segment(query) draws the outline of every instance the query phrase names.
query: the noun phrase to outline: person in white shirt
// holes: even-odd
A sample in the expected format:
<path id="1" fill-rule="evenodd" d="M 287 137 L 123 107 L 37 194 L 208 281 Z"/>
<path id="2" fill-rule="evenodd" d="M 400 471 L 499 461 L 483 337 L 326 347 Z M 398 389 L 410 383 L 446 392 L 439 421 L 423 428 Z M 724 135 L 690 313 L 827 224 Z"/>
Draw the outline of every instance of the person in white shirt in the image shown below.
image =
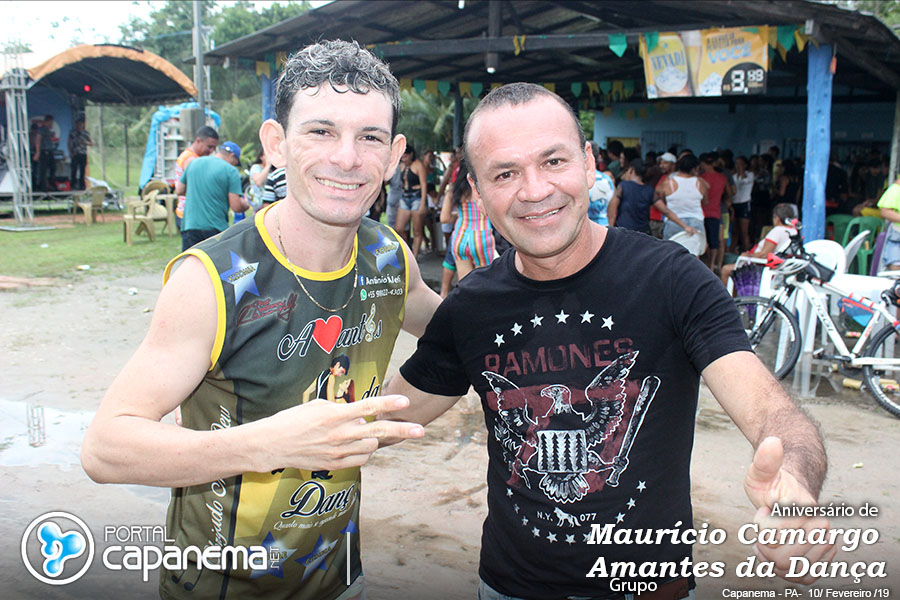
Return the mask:
<path id="1" fill-rule="evenodd" d="M 738 156 L 735 162 L 736 169 L 734 175 L 736 191 L 732 204 L 739 233 L 740 246 L 743 251 L 750 248 L 751 196 L 754 180 L 754 174 L 749 168 L 749 160 L 744 156 Z"/>
<path id="2" fill-rule="evenodd" d="M 794 206 L 789 203 L 779 203 L 773 208 L 772 219 L 773 228 L 766 233 L 752 249 L 742 253 L 741 256 L 753 258 L 766 258 L 770 253 L 783 251 L 790 245 L 790 236 L 797 234 Z M 728 279 L 735 268 L 735 263 L 723 266 L 721 273 L 722 282 L 727 285 Z"/>

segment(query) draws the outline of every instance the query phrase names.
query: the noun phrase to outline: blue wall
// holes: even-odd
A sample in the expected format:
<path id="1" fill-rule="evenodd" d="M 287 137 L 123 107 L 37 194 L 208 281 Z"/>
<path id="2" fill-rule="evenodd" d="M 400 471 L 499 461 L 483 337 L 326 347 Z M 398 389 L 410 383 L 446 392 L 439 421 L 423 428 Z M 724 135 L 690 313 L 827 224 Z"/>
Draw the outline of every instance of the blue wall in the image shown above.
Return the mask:
<path id="1" fill-rule="evenodd" d="M 43 119 L 45 114 L 52 114 L 59 128 L 59 138 L 58 147 L 68 158 L 68 149 L 67 145 L 69 133 L 74 128 L 74 119 L 73 110 L 66 93 L 43 86 L 37 85 L 26 91 L 26 99 L 29 122 L 35 118 Z M 57 173 L 61 176 L 69 174 Z"/>
<path id="2" fill-rule="evenodd" d="M 660 111 L 650 102 L 613 105 L 613 113 L 607 118 L 600 112 L 595 113 L 594 138 L 604 148 L 608 137 L 640 137 L 644 131 L 684 131 L 684 146 L 698 153 L 718 148 L 730 148 L 737 154 L 752 154 L 754 144 L 771 139 L 782 148 L 784 157 L 803 153 L 803 145 L 799 144 L 800 152 L 787 153 L 789 139 L 801 140 L 806 138 L 806 104 L 770 104 L 736 105 L 730 114 L 728 105 L 694 105 L 669 103 L 666 111 Z M 832 105 L 832 142 L 890 142 L 894 115 L 894 103 L 859 102 L 852 104 L 841 103 Z M 622 118 L 619 113 L 621 109 L 635 111 L 635 119 Z M 638 110 L 647 108 L 647 119 L 638 118 Z"/>

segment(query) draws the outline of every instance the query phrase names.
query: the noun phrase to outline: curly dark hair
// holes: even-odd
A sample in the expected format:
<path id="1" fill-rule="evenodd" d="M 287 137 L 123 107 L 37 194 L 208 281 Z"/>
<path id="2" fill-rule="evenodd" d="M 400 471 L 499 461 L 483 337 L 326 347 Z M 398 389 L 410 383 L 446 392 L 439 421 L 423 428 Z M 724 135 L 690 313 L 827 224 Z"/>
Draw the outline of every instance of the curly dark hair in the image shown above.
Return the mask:
<path id="1" fill-rule="evenodd" d="M 365 94 L 372 90 L 385 94 L 391 102 L 393 109 L 391 136 L 395 134 L 400 112 L 399 83 L 390 71 L 387 64 L 362 47 L 356 41 L 326 40 L 306 47 L 291 56 L 285 64 L 282 72 L 276 83 L 275 104 L 276 120 L 286 129 L 289 116 L 297 91 L 304 89 L 317 88 L 326 82 L 337 92 L 342 93 L 349 91 L 360 94 Z"/>

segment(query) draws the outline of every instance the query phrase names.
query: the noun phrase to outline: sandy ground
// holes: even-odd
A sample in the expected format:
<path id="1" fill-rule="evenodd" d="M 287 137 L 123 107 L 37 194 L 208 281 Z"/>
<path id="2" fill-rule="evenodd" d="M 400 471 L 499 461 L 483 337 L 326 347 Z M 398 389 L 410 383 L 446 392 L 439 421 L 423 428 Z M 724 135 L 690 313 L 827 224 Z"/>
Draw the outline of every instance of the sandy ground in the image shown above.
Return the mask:
<path id="1" fill-rule="evenodd" d="M 77 461 L 81 438 L 104 390 L 138 344 L 148 324 L 161 281 L 158 273 L 115 279 L 94 273 L 50 286 L 21 287 L 0 292 L 0 482 L 0 579 L 4 598 L 157 598 L 155 572 L 145 584 L 137 573 L 109 572 L 96 561 L 82 580 L 59 588 L 37 582 L 23 567 L 19 546 L 26 527 L 36 516 L 55 509 L 77 514 L 100 538 L 105 526 L 127 524 L 156 525 L 164 522 L 169 490 L 131 486 L 102 486 L 89 481 Z M 363 559 L 370 600 L 426 598 L 459 599 L 475 597 L 481 526 L 486 510 L 486 436 L 479 404 L 464 400 L 430 427 L 425 440 L 380 450 L 365 468 L 362 505 Z M 836 590 L 892 588 L 900 594 L 900 502 L 897 473 L 900 423 L 865 397 L 853 393 L 849 398 L 829 397 L 804 401 L 825 432 L 831 467 L 821 500 L 858 507 L 869 502 L 881 511 L 876 518 L 835 519 L 837 527 L 878 529 L 878 543 L 838 555 L 842 561 L 886 561 L 887 578 L 827 578 L 810 589 L 790 585 L 805 597 L 829 597 Z M 725 577 L 698 579 L 697 598 L 720 598 L 726 589 L 775 590 L 785 597 L 794 597 L 781 581 L 765 578 L 738 579 L 733 573 L 738 564 L 754 552 L 737 540 L 738 527 L 752 519 L 753 511 L 742 490 L 742 481 L 751 456 L 749 445 L 704 388 L 693 460 L 693 492 L 696 524 L 707 522 L 728 532 L 726 544 L 695 547 L 695 559 L 725 561 Z M 39 448 L 28 445 L 27 407 L 43 407 L 46 441 Z M 403 333 L 392 360 L 392 371 L 413 350 L 414 340 Z"/>

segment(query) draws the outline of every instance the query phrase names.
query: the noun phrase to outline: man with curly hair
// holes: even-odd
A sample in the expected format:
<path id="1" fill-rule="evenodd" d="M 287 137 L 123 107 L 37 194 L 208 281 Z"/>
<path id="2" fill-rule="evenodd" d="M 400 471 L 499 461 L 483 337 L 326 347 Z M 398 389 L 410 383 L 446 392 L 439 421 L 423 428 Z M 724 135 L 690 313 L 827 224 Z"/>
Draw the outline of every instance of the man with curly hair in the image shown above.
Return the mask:
<path id="1" fill-rule="evenodd" d="M 358 529 L 360 470 L 384 436 L 420 437 L 425 433 L 419 424 L 373 421 L 373 415 L 406 407 L 406 398 L 377 397 L 399 329 L 420 335 L 440 299 L 423 282 L 408 248 L 391 230 L 364 217 L 403 154 L 406 138 L 396 134 L 400 86 L 385 64 L 353 42 L 327 41 L 306 47 L 288 60 L 276 86 L 276 119 L 264 121 L 259 133 L 265 152 L 275 167 L 284 167 L 288 185 L 285 199 L 183 253 L 171 262 L 147 337 L 107 392 L 83 443 L 82 463 L 95 481 L 174 487 L 167 520 L 167 535 L 180 549 L 234 546 L 263 553 L 265 565 L 224 559 L 214 566 L 194 555 L 180 568 L 164 566 L 159 591 L 163 598 L 289 598 L 301 600 L 349 600 L 363 597 Z M 337 361 L 349 379 L 366 383 L 366 392 L 358 402 L 302 401 L 307 384 Z M 181 406 L 182 427 L 162 422 L 164 416 Z M 312 476 L 327 471 L 327 480 Z"/>

